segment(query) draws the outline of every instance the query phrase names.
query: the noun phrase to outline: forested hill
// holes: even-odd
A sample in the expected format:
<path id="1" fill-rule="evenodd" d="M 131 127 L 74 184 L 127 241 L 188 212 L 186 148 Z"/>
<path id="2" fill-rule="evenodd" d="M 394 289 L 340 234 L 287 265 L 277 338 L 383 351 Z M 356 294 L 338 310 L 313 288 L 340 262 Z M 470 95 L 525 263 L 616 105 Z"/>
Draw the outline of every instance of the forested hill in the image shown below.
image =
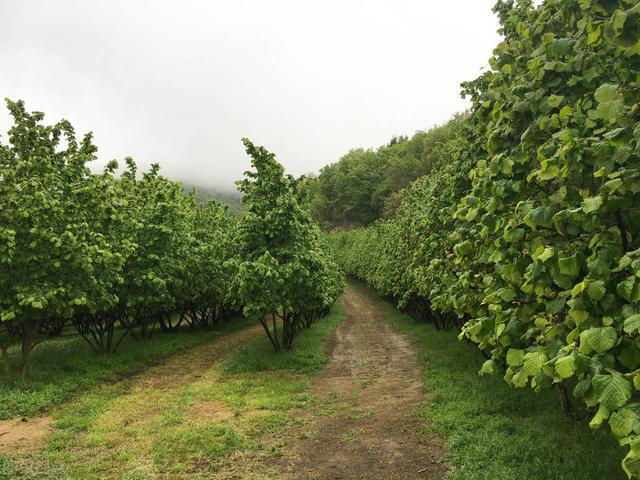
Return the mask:
<path id="1" fill-rule="evenodd" d="M 228 207 L 228 213 L 232 215 L 238 214 L 242 211 L 243 207 L 241 203 L 241 196 L 239 192 L 224 192 L 214 189 L 191 184 L 186 182 L 182 182 L 185 193 L 189 193 L 194 187 L 196 191 L 196 200 L 200 203 L 205 203 L 210 200 L 216 200 Z"/>
<path id="2" fill-rule="evenodd" d="M 418 178 L 429 173 L 438 160 L 446 157 L 461 132 L 465 118 L 464 114 L 457 114 L 442 126 L 438 126 L 426 131 L 419 131 L 410 138 L 403 136 L 395 137 L 387 144 L 380 147 L 376 150 L 359 148 L 350 151 L 337 162 L 323 168 L 313 185 L 312 202 L 312 212 L 314 217 L 325 230 L 342 229 L 354 226 L 365 226 L 379 218 L 388 218 L 392 216 L 400 202 L 400 191 Z"/>

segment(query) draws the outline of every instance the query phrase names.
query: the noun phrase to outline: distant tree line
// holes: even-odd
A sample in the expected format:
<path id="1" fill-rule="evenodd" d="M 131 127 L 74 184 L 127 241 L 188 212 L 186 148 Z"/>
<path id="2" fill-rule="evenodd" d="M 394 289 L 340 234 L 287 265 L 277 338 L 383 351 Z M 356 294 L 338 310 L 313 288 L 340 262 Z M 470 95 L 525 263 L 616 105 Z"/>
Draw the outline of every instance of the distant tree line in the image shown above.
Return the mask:
<path id="1" fill-rule="evenodd" d="M 402 136 L 394 137 L 389 143 L 375 150 L 356 149 L 349 152 L 337 162 L 323 168 L 313 184 L 311 207 L 314 218 L 326 230 L 355 226 L 365 226 L 380 218 L 390 218 L 397 208 L 400 200 L 399 191 L 408 186 L 418 178 L 431 172 L 433 165 L 441 159 L 447 157 L 451 140 L 459 134 L 464 115 L 456 115 L 453 119 L 441 126 L 436 127 L 424 132 L 418 132 L 411 137 Z"/>

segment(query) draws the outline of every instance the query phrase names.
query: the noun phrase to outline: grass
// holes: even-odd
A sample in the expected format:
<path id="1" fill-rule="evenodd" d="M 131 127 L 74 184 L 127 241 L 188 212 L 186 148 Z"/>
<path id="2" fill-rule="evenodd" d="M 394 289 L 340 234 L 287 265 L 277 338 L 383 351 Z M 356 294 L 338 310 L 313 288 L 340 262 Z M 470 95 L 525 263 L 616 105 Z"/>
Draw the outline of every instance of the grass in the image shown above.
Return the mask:
<path id="1" fill-rule="evenodd" d="M 331 334 L 344 317 L 342 306 L 336 303 L 331 314 L 320 321 L 314 323 L 311 330 L 303 330 L 302 334 L 296 337 L 291 351 L 275 352 L 270 343 L 264 339 L 249 344 L 224 362 L 223 369 L 226 374 L 238 374 L 242 373 L 287 370 L 309 374 L 317 373 L 327 362 L 328 358 L 323 343 Z"/>
<path id="2" fill-rule="evenodd" d="M 238 469 L 244 468 L 256 479 L 251 462 L 260 458 L 275 459 L 282 455 L 283 446 L 278 439 L 278 433 L 283 432 L 292 421 L 290 414 L 291 408 L 308 408 L 316 403 L 309 393 L 311 375 L 319 371 L 329 358 L 323 344 L 345 316 L 340 305 L 336 305 L 330 314 L 299 334 L 291 351 L 275 353 L 265 335 L 261 334 L 243 347 L 227 351 L 200 376 L 187 381 L 150 388 L 150 384 L 162 379 L 161 375 L 173 373 L 161 370 L 142 372 L 140 376 L 101 386 L 54 410 L 53 415 L 57 429 L 44 450 L 30 457 L 26 466 L 22 458 L 0 458 L 0 479 L 4 469 L 16 478 L 55 478 L 33 473 L 49 469 L 58 472 L 56 478 L 74 479 L 95 478 L 143 479 L 150 478 L 221 478 L 222 472 L 228 467 L 238 476 Z M 264 470 L 265 478 L 277 478 L 277 473 Z M 23 465 L 16 470 L 15 464 Z"/>
<path id="3" fill-rule="evenodd" d="M 530 389 L 512 389 L 499 377 L 480 377 L 477 373 L 484 360 L 475 347 L 457 340 L 455 332 L 436 330 L 433 326 L 420 324 L 382 300 L 373 291 L 357 284 L 356 288 L 366 289 L 393 328 L 409 337 L 417 347 L 422 364 L 428 400 L 416 413 L 425 420 L 425 435 L 435 433 L 444 438 L 450 470 L 447 479 L 454 480 L 576 480 L 614 480 L 627 478 L 619 464 L 625 453 L 608 430 L 593 431 L 586 425 L 587 421 L 569 419 L 563 415 L 556 392 L 549 390 L 537 393 Z"/>
<path id="4" fill-rule="evenodd" d="M 113 380 L 125 374 L 139 370 L 184 349 L 197 345 L 219 335 L 245 327 L 252 322 L 238 317 L 230 321 L 206 329 L 192 330 L 186 327 L 175 333 L 167 334 L 155 332 L 151 340 L 137 342 L 129 336 L 125 338 L 115 353 L 97 355 L 79 335 L 74 334 L 48 340 L 36 347 L 31 357 L 29 374 L 25 380 L 12 376 L 3 375 L 0 379 L 0 420 L 45 413 L 55 406 L 67 401 L 79 392 L 85 391 L 99 383 Z M 9 353 L 15 358 L 18 354 L 17 348 L 12 348 Z"/>

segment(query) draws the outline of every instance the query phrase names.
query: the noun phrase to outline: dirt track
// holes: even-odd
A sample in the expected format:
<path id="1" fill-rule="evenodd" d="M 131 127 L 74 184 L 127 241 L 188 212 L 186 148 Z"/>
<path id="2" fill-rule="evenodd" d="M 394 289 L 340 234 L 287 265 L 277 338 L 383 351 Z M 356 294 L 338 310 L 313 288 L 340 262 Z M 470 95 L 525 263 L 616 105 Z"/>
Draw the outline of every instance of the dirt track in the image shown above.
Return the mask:
<path id="1" fill-rule="evenodd" d="M 301 440 L 291 442 L 288 469 L 296 479 L 412 479 L 441 478 L 447 470 L 440 461 L 443 454 L 441 440 L 433 435 L 426 442 L 421 432 L 421 423 L 412 413 L 424 400 L 423 382 L 415 349 L 406 338 L 391 329 L 365 292 L 350 286 L 343 297 L 343 304 L 348 317 L 338 328 L 329 347 L 332 351 L 331 362 L 314 382 L 314 394 L 327 403 L 328 414 L 320 416 L 309 414 L 305 424 L 314 433 Z"/>

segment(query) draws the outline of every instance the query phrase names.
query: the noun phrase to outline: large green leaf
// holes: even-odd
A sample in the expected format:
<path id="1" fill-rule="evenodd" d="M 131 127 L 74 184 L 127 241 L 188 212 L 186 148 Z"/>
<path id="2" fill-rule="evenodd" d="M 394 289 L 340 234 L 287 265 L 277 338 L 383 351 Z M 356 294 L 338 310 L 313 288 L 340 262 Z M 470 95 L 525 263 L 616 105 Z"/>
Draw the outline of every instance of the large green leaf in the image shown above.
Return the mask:
<path id="1" fill-rule="evenodd" d="M 555 362 L 555 369 L 559 377 L 563 379 L 569 378 L 574 375 L 575 371 L 575 364 L 573 358 L 570 356 L 566 356 L 559 359 Z"/>
<path id="2" fill-rule="evenodd" d="M 632 384 L 620 374 L 615 373 L 613 374 L 602 374 L 594 376 L 592 383 L 594 390 L 600 404 L 605 406 L 610 410 L 615 410 L 624 406 L 631 398 Z"/>
<path id="3" fill-rule="evenodd" d="M 614 84 L 605 83 L 596 89 L 594 96 L 597 102 L 602 103 L 610 102 L 617 99 L 618 85 Z"/>
<path id="4" fill-rule="evenodd" d="M 640 421 L 638 415 L 633 411 L 629 409 L 622 409 L 612 414 L 609 419 L 609 424 L 613 433 L 618 437 L 625 437 L 630 434 Z"/>
<path id="5" fill-rule="evenodd" d="M 602 353 L 606 352 L 615 346 L 617 342 L 617 334 L 615 329 L 611 327 L 594 327 L 584 331 L 580 334 L 581 348 L 581 352 L 588 353 L 591 349 L 598 353 Z"/>

